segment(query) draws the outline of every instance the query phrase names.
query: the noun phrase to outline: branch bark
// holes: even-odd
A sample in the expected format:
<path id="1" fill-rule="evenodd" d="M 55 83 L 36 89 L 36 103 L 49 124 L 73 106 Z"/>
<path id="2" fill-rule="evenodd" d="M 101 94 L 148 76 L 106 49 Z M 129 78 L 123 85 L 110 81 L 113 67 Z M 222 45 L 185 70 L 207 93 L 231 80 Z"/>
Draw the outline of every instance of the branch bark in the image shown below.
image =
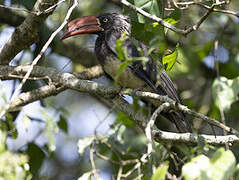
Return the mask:
<path id="1" fill-rule="evenodd" d="M 224 129 L 233 134 L 239 135 L 238 131 L 231 128 L 222 124 L 214 119 L 208 117 L 189 109 L 185 106 L 182 105 L 175 102 L 171 99 L 166 96 L 161 96 L 157 94 L 146 92 L 141 92 L 139 91 L 132 93 L 132 91 L 122 91 L 120 87 L 107 86 L 94 82 L 87 80 L 79 79 L 72 74 L 68 73 L 63 73 L 53 68 L 48 68 L 37 66 L 35 66 L 30 76 L 39 78 L 39 77 L 51 79 L 52 82 L 48 85 L 40 88 L 31 92 L 23 93 L 17 98 L 13 100 L 10 109 L 18 108 L 18 107 L 43 98 L 50 96 L 55 95 L 66 89 L 72 89 L 81 92 L 86 92 L 95 95 L 99 95 L 107 100 L 114 107 L 119 111 L 123 112 L 129 116 L 144 132 L 147 125 L 149 118 L 138 111 L 136 112 L 132 109 L 131 105 L 126 101 L 118 94 L 126 94 L 130 95 L 134 94 L 139 97 L 150 98 L 158 99 L 163 102 L 166 102 L 170 105 L 168 107 L 173 110 L 181 110 L 192 115 Z M 216 137 L 212 135 L 198 135 L 187 133 L 182 134 L 178 133 L 172 133 L 158 130 L 155 126 L 151 127 L 152 131 L 152 138 L 158 142 L 167 141 L 178 142 L 197 143 L 200 138 L 204 139 L 206 143 L 213 144 L 218 144 L 222 145 L 226 142 L 233 144 L 234 143 L 238 143 L 238 137 L 229 135 L 227 136 L 218 136 Z M 28 72 L 29 66 L 22 66 L 14 67 L 4 66 L 0 66 L 0 79 L 11 79 L 19 76 L 21 77 Z M 94 78 L 94 74 L 96 77 L 100 74 L 91 70 L 95 68 L 90 68 L 78 75 L 78 77 L 85 78 Z M 99 68 L 96 65 L 95 69 Z"/>
<path id="2" fill-rule="evenodd" d="M 82 65 L 86 67 L 90 67 L 95 65 L 99 63 L 98 62 L 95 57 L 91 50 L 90 50 L 86 48 L 82 48 L 78 46 L 73 42 L 63 42 L 59 41 L 61 35 L 57 35 L 50 46 L 52 50 L 52 52 L 54 52 L 60 55 L 70 58 L 72 62 L 81 64 Z M 20 25 L 25 19 L 25 17 L 9 9 L 4 8 L 0 7 L 0 22 L 15 27 Z M 41 27 L 38 33 L 39 33 L 39 37 L 41 37 L 42 44 L 47 41 L 48 37 L 49 36 L 45 36 L 54 32 L 52 30 L 48 28 L 46 24 L 42 24 L 42 28 Z M 40 30 L 44 29 L 44 31 Z M 41 48 L 40 46 L 39 49 Z"/>
<path id="3" fill-rule="evenodd" d="M 7 64 L 22 50 L 27 48 L 32 44 L 37 41 L 38 29 L 45 20 L 54 10 L 53 8 L 50 12 L 49 12 L 38 15 L 35 14 L 46 10 L 50 7 L 57 3 L 57 0 L 38 0 L 35 4 L 33 10 L 31 11 L 35 12 L 37 13 L 30 13 L 28 15 L 22 24 L 16 28 L 14 32 L 8 41 L 3 47 L 0 51 L 0 64 L 6 65 Z"/>

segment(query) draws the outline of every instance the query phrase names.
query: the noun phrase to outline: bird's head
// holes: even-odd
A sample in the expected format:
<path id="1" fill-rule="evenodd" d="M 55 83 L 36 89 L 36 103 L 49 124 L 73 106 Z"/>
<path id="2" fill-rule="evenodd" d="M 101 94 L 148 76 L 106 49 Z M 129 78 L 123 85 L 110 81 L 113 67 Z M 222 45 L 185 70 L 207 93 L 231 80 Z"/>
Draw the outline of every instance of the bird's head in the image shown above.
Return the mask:
<path id="1" fill-rule="evenodd" d="M 102 34 L 107 33 L 112 31 L 116 31 L 121 33 L 125 32 L 129 35 L 131 30 L 130 27 L 130 21 L 129 17 L 124 15 L 113 13 L 107 13 L 97 16 L 86 16 L 79 18 L 76 19 L 72 21 L 67 24 L 67 29 L 64 33 L 61 38 L 62 40 L 69 37 L 81 34 Z"/>

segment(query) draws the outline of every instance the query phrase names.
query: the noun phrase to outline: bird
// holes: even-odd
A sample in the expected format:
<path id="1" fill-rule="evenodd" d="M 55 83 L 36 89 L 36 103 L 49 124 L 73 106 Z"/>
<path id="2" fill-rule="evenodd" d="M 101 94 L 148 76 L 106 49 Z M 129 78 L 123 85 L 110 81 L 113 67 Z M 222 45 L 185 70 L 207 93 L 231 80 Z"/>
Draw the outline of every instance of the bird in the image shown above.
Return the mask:
<path id="1" fill-rule="evenodd" d="M 96 56 L 104 71 L 108 76 L 114 80 L 116 80 L 119 85 L 125 88 L 130 88 L 134 90 L 141 90 L 153 92 L 162 95 L 167 95 L 178 103 L 182 103 L 176 89 L 172 81 L 164 69 L 160 71 L 160 85 L 156 85 L 157 81 L 157 65 L 148 53 L 148 47 L 142 42 L 131 36 L 131 22 L 129 16 L 116 13 L 105 13 L 97 16 L 93 15 L 80 17 L 69 22 L 65 31 L 61 37 L 61 40 L 74 36 L 84 34 L 94 34 L 98 36 L 95 43 L 95 50 Z M 179 132 L 191 132 L 191 127 L 183 112 L 164 112 L 162 115 L 174 123 Z M 123 36 L 121 35 L 126 35 L 122 46 L 127 52 L 126 56 L 130 58 L 135 59 L 123 69 L 123 71 L 119 73 L 119 71 L 122 65 L 123 61 L 118 58 L 116 45 L 118 40 Z M 147 57 L 147 62 L 143 64 L 139 57 Z M 151 103 L 156 106 L 160 106 L 155 100 Z M 161 123 L 157 123 L 157 128 Z"/>

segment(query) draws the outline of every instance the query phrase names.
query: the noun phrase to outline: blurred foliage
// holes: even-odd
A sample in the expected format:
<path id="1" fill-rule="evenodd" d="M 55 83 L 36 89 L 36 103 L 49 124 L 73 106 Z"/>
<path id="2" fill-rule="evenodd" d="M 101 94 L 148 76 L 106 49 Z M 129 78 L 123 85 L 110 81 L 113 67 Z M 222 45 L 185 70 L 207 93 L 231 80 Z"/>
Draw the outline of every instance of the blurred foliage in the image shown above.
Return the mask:
<path id="1" fill-rule="evenodd" d="M 168 169 L 168 162 L 166 162 L 162 164 L 156 169 L 156 171 L 151 178 L 151 180 L 164 180 L 166 176 Z"/>
<path id="2" fill-rule="evenodd" d="M 212 88 L 212 93 L 215 103 L 218 108 L 222 108 L 223 111 L 227 111 L 230 110 L 231 106 L 231 104 L 238 100 L 239 88 L 239 78 L 236 78 L 231 80 L 224 77 L 220 77 L 215 79 Z"/>
<path id="3" fill-rule="evenodd" d="M 85 137 L 85 131 L 88 131 L 83 122 L 76 122 L 83 114 L 86 124 L 92 128 L 92 111 L 86 111 L 95 105 L 87 105 L 85 95 L 75 97 L 71 91 L 67 91 L 65 99 L 60 95 L 40 101 L 38 108 L 32 109 L 33 113 L 29 114 L 22 112 L 9 113 L 4 117 L 0 124 L 0 179 L 59 179 L 93 179 L 96 172 L 105 179 L 122 175 L 128 175 L 126 179 L 132 179 L 139 177 L 144 180 L 169 179 L 175 176 L 182 176 L 186 179 L 215 179 L 222 180 L 238 178 L 239 149 L 236 145 L 228 150 L 207 144 L 201 139 L 196 146 L 166 142 L 153 143 L 154 151 L 146 164 L 139 160 L 147 152 L 147 140 L 144 134 L 129 117 L 120 111 L 115 117 L 115 121 L 107 130 L 100 134 L 96 131 Z M 87 15 L 97 15 L 104 12 L 121 12 L 130 16 L 132 27 L 132 36 L 143 42 L 149 47 L 148 52 L 159 65 L 163 65 L 177 86 L 184 104 L 190 108 L 216 119 L 221 120 L 219 108 L 224 112 L 226 124 L 239 130 L 239 104 L 238 100 L 239 88 L 239 18 L 223 13 L 212 13 L 197 31 L 190 33 L 185 37 L 172 31 L 124 6 L 119 5 L 118 0 L 81 0 L 78 7 L 73 12 L 71 19 Z M 206 11 L 201 7 L 195 5 L 183 10 L 175 7 L 169 1 L 149 0 L 128 0 L 134 5 L 156 16 L 181 29 L 185 29 L 197 23 Z M 65 60 L 61 55 L 65 55 L 71 50 L 80 54 L 87 50 L 84 62 L 88 62 L 88 52 L 93 54 L 94 38 L 89 35 L 68 39 L 64 43 L 73 45 L 68 49 L 60 45 L 61 41 L 56 38 L 41 61 L 41 65 L 55 67 L 61 71 L 65 71 L 65 66 L 69 59 Z M 39 41 L 24 52 L 21 57 L 16 58 L 16 64 L 25 64 L 30 62 L 38 53 L 52 32 L 62 23 L 71 1 L 66 1 L 58 6 L 54 12 L 46 21 L 45 26 L 41 26 L 39 30 Z M 119 74 L 123 71 L 125 67 L 135 60 L 128 58 L 127 51 L 123 47 L 123 41 L 127 38 L 124 34 L 121 39 L 117 41 L 116 47 L 118 58 L 123 61 Z M 24 8 L 31 10 L 36 1 L 22 0 L 0 0 L 0 3 L 8 6 Z M 6 109 L 9 98 L 10 86 L 6 86 L 5 82 L 0 82 L 0 111 Z M 195 132 L 212 134 L 211 126 L 193 118 Z M 45 81 L 34 81 L 30 80 L 24 86 L 23 91 L 26 92 L 46 84 Z M 139 99 L 133 98 L 133 105 L 134 111 L 145 111 L 149 109 L 143 107 Z M 158 118 L 163 129 L 175 131 L 171 123 L 162 118 Z M 217 7 L 223 9 L 227 8 L 238 11 L 239 1 L 232 1 L 229 5 Z M 71 69 L 83 69 L 84 65 L 79 61 L 73 61 Z M 8 25 L 0 23 L 0 35 L 6 34 Z M 78 157 L 73 157 L 72 149 L 78 150 Z M 107 118 L 97 116 L 98 112 L 93 111 L 99 120 Z M 98 171 L 93 170 L 92 158 Z M 216 134 L 222 134 L 222 131 L 216 128 Z M 141 58 L 143 62 L 147 62 L 147 58 Z M 72 122 L 71 114 L 76 114 Z M 78 53 L 75 47 L 81 47 Z M 13 145 L 12 141 L 17 141 L 17 145 Z M 204 3 L 210 5 L 212 0 Z M 94 155 L 90 157 L 92 151 Z M 17 12 L 25 15 L 26 13 Z"/>
<path id="4" fill-rule="evenodd" d="M 226 180 L 231 178 L 234 173 L 236 169 L 236 161 L 235 157 L 232 152 L 233 151 L 227 150 L 226 152 L 223 148 L 219 148 L 213 155 L 210 159 L 208 157 L 204 155 L 200 155 L 195 157 L 189 162 L 184 165 L 182 171 L 184 176 L 186 180 L 197 180 L 195 179 L 204 180 Z"/>
<path id="5" fill-rule="evenodd" d="M 10 152 L 12 151 L 7 150 L 6 143 L 6 139 L 7 133 L 6 129 L 4 130 L 3 126 L 0 130 L 0 179 L 3 180 L 7 179 L 8 180 L 29 180 L 33 177 L 32 176 L 29 171 L 30 167 L 28 163 L 28 156 L 24 154 L 20 153 Z"/>

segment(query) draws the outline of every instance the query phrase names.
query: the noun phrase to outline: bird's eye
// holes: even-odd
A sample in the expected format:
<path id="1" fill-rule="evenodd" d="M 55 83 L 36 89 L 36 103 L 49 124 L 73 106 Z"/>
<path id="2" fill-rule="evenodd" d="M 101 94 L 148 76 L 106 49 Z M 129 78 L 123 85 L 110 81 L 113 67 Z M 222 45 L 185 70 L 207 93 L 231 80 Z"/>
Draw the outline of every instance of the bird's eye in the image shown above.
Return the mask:
<path id="1" fill-rule="evenodd" d="M 108 20 L 109 19 L 105 18 L 103 20 L 104 23 L 108 22 Z"/>

